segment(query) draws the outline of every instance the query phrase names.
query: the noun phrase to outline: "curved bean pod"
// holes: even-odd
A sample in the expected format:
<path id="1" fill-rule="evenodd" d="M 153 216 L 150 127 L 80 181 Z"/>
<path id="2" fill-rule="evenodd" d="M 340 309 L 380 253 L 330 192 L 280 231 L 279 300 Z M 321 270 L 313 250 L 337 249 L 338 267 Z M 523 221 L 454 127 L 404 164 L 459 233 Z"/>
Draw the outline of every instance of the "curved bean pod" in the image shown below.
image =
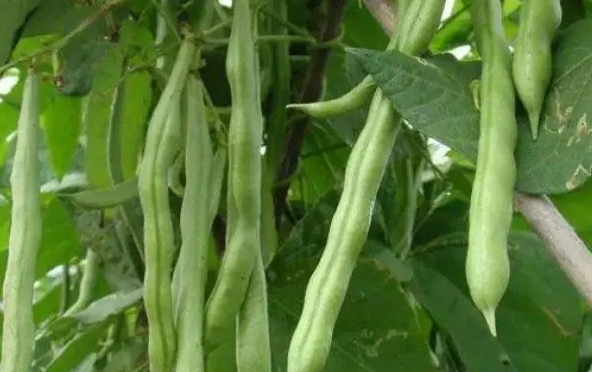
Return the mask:
<path id="1" fill-rule="evenodd" d="M 308 103 L 290 104 L 286 106 L 286 108 L 299 110 L 315 118 L 324 119 L 350 111 L 359 108 L 371 99 L 372 95 L 376 89 L 376 85 L 371 76 L 367 76 L 355 87 L 343 95 L 337 98 L 325 101 Z"/>
<path id="2" fill-rule="evenodd" d="M 167 183 L 168 179 L 168 169 L 172 164 L 178 147 L 180 103 L 181 94 L 196 53 L 196 46 L 188 39 L 183 41 L 169 79 L 150 119 L 146 140 L 144 155 L 140 164 L 138 179 L 139 196 L 144 216 L 144 239 L 145 257 L 144 300 L 149 326 L 148 348 L 151 371 L 167 372 L 172 371 L 176 349 L 176 336 L 174 325 L 170 274 L 174 248 L 174 241 Z"/>

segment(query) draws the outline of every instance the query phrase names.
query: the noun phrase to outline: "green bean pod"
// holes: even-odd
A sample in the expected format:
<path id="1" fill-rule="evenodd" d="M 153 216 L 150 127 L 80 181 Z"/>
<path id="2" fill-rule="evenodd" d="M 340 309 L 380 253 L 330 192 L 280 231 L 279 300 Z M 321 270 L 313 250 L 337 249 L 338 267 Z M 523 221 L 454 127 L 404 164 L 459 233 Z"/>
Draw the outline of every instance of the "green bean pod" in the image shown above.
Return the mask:
<path id="1" fill-rule="evenodd" d="M 261 181 L 261 149 L 263 129 L 263 118 L 260 101 L 258 59 L 256 48 L 256 26 L 253 22 L 255 15 L 249 4 L 249 0 L 236 0 L 234 4 L 234 12 L 226 62 L 226 70 L 231 92 L 232 104 L 230 123 L 228 133 L 228 159 L 229 163 L 227 195 L 227 244 L 215 285 L 207 303 L 205 325 L 205 335 L 206 345 L 210 351 L 220 344 L 232 328 L 246 294 L 250 275 L 253 270 L 260 247 Z"/>
<path id="2" fill-rule="evenodd" d="M 360 108 L 371 99 L 376 89 L 376 84 L 371 76 L 366 76 L 361 82 L 349 91 L 341 96 L 330 100 L 318 102 L 291 104 L 287 105 L 287 108 L 299 110 L 317 119 L 324 119 L 351 111 Z M 401 17 L 399 26 L 397 25 L 397 34 L 406 35 L 416 35 L 418 39 L 413 44 L 413 48 L 408 50 L 408 54 L 413 55 L 419 55 L 425 52 L 428 47 L 431 40 L 421 40 L 422 37 L 432 37 L 433 31 L 424 28 L 425 23 L 420 20 L 416 20 L 408 17 Z M 415 14 L 420 17 L 432 20 L 434 13 L 430 11 L 418 12 L 419 7 L 423 11 L 426 7 L 413 1 L 399 2 L 398 14 Z M 387 47 L 387 51 L 396 48 L 397 37 L 393 37 Z M 438 24 L 433 23 L 431 27 L 437 28 Z"/>
<path id="3" fill-rule="evenodd" d="M 80 206 L 84 208 L 93 209 L 103 209 L 115 207 L 134 199 L 138 194 L 137 178 L 134 178 L 127 181 L 120 182 L 109 187 L 86 190 L 71 194 L 65 194 L 61 195 L 64 199 L 68 199 Z"/>
<path id="4" fill-rule="evenodd" d="M 209 246 L 209 237 L 214 216 L 210 207 L 212 165 L 214 156 L 206 118 L 202 84 L 194 75 L 187 80 L 186 91 L 185 123 L 186 133 L 185 156 L 185 189 L 181 209 L 180 223 L 182 240 L 179 256 L 175 270 L 173 282 L 176 286 L 175 311 L 176 326 L 178 333 L 178 348 L 175 371 L 204 372 L 203 331 L 203 320 L 205 308 L 205 288 L 207 276 L 207 258 Z"/>
<path id="5" fill-rule="evenodd" d="M 271 372 L 271 352 L 269 330 L 268 313 L 267 289 L 264 263 L 260 253 L 256 259 L 255 267 L 250 277 L 246 297 L 240 309 L 236 324 L 236 359 L 238 372 L 249 372 L 253 371 L 264 372 Z"/>
<path id="6" fill-rule="evenodd" d="M 515 96 L 511 73 L 511 56 L 504 35 L 501 4 L 497 1 L 485 0 L 474 0 L 472 7 L 472 13 L 477 47 L 482 58 L 482 69 L 480 87 L 480 133 L 476 171 L 471 198 L 469 220 L 469 243 L 466 261 L 466 277 L 471 296 L 478 309 L 482 312 L 492 334 L 496 336 L 495 311 L 507 288 L 510 272 L 507 248 L 507 240 L 513 213 L 512 200 L 516 176 L 516 169 L 514 154 L 517 138 L 517 123 L 515 117 Z"/>
<path id="7" fill-rule="evenodd" d="M 35 342 L 35 326 L 33 318 L 33 300 L 37 255 L 41 244 L 42 234 L 42 222 L 39 179 L 40 165 L 38 156 L 39 146 L 39 117 L 40 113 L 39 92 L 39 79 L 35 70 L 29 69 L 24 85 L 22 105 L 17 128 L 16 147 L 12 172 L 10 177 L 12 200 L 12 206 L 8 250 L 8 258 L 3 288 L 3 317 L 2 354 L 0 370 L 4 372 L 26 372 L 30 370 Z"/>
<path id="8" fill-rule="evenodd" d="M 317 119 L 324 119 L 350 111 L 361 107 L 371 99 L 376 87 L 375 83 L 371 76 L 366 76 L 358 85 L 343 95 L 334 99 L 318 102 L 291 104 L 287 105 L 286 108 L 299 110 Z"/>
<path id="9" fill-rule="evenodd" d="M 99 271 L 100 257 L 93 249 L 88 248 L 85 257 L 85 266 L 80 281 L 78 297 L 74 304 L 67 309 L 62 316 L 67 317 L 73 315 L 85 309 L 89 305 L 92 300 Z"/>
<path id="10" fill-rule="evenodd" d="M 289 347 L 287 372 L 319 372 L 323 370 L 330 351 L 334 327 L 348 288 L 350 279 L 361 251 L 366 240 L 371 221 L 376 195 L 380 186 L 397 134 L 401 126 L 401 118 L 395 113 L 389 99 L 377 88 L 372 101 L 366 123 L 351 152 L 347 163 L 342 194 L 331 223 L 326 245 L 320 260 L 308 283 L 301 315 Z M 427 48 L 437 29 L 446 0 L 414 0 L 405 5 L 406 12 L 398 25 L 397 31 L 391 45 L 396 45 L 402 53 L 418 52 Z"/>
<path id="11" fill-rule="evenodd" d="M 151 371 L 166 372 L 172 371 L 176 349 L 176 333 L 174 328 L 173 309 L 170 274 L 174 249 L 173 228 L 168 197 L 168 171 L 174 160 L 178 144 L 178 139 L 181 128 L 179 119 L 181 94 L 196 53 L 196 46 L 187 38 L 182 44 L 169 78 L 149 123 L 144 154 L 139 169 L 138 181 L 139 195 L 144 217 L 144 241 L 145 257 L 144 300 L 149 326 L 148 348 Z"/>
<path id="12" fill-rule="evenodd" d="M 520 19 L 518 31 L 514 46 L 514 52 L 512 66 L 512 70 L 515 89 L 528 114 L 532 135 L 535 140 L 538 136 L 539 122 L 543 106 L 543 102 L 552 76 L 552 69 L 553 65 L 551 47 L 554 36 L 561 22 L 562 14 L 560 0 L 523 0 L 520 13 Z"/>

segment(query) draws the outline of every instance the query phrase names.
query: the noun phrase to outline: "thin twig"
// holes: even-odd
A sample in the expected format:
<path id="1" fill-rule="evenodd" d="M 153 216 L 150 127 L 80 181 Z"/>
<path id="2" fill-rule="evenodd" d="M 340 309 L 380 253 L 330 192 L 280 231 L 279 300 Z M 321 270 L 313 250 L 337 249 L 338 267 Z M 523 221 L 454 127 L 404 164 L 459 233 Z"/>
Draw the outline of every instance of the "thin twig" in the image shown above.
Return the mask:
<path id="1" fill-rule="evenodd" d="M 396 18 L 396 11 L 394 5 L 392 1 L 378 0 L 364 0 L 365 5 L 373 16 L 379 23 L 382 27 L 385 32 L 389 35 L 393 35 Z"/>
<path id="2" fill-rule="evenodd" d="M 14 67 L 19 64 L 36 58 L 52 51 L 62 49 L 74 38 L 83 32 L 104 15 L 109 12 L 115 7 L 125 2 L 127 0 L 111 0 L 103 4 L 100 9 L 82 22 L 72 31 L 62 38 L 46 46 L 39 49 L 32 53 L 12 61 L 0 67 L 0 77 L 7 70 Z"/>
<path id="3" fill-rule="evenodd" d="M 546 247 L 575 287 L 592 308 L 592 256 L 584 243 L 555 207 L 550 199 L 545 196 L 540 197 L 517 193 L 514 197 L 514 205 L 536 232 Z"/>
<path id="4" fill-rule="evenodd" d="M 276 178 L 280 183 L 285 180 L 290 178 L 298 168 L 298 161 L 311 120 L 307 117 L 303 117 L 295 122 L 290 130 L 286 141 L 284 154 Z M 325 70 L 330 52 L 330 48 L 326 47 L 317 49 L 311 50 L 311 61 L 306 76 L 304 87 L 300 95 L 298 102 L 314 102 L 318 100 L 322 92 Z M 342 18 L 344 14 L 347 1 L 343 0 L 331 0 L 328 4 L 326 16 L 321 18 L 324 25 L 317 23 L 311 26 L 323 26 L 321 34 L 320 41 L 324 43 L 334 40 L 340 35 Z M 278 224 L 282 215 L 284 215 L 288 207 L 286 198 L 290 186 L 286 184 L 274 190 L 274 204 L 276 220 Z"/>

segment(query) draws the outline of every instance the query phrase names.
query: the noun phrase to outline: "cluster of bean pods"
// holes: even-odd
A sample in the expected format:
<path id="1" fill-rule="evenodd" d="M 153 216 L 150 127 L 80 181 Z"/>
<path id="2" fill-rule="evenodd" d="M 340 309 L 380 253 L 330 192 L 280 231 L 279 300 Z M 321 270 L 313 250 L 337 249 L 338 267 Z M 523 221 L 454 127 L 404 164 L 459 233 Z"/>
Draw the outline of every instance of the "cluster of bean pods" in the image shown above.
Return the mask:
<path id="1" fill-rule="evenodd" d="M 206 113 L 206 88 L 200 76 L 202 41 L 193 30 L 182 29 L 182 39 L 174 57 L 158 59 L 158 67 L 168 77 L 149 120 L 141 158 L 137 165 L 137 175 L 124 174 L 119 157 L 106 157 L 103 166 L 108 178 L 90 177 L 95 182 L 111 186 L 59 195 L 86 209 L 106 209 L 118 207 L 125 218 L 129 213 L 125 203 L 137 197 L 141 205 L 144 226 L 133 228 L 137 245 L 143 247 L 143 301 L 148 323 L 148 355 L 150 372 L 207 371 L 208 356 L 233 336 L 236 344 L 236 367 L 240 372 L 263 372 L 272 370 L 265 269 L 272 257 L 277 237 L 273 235 L 273 203 L 268 192 L 273 181 L 269 171 L 279 164 L 263 162 L 261 152 L 264 127 L 262 100 L 264 85 L 261 73 L 257 10 L 261 4 L 251 0 L 234 0 L 225 66 L 232 104 L 226 145 L 214 145 Z M 512 56 L 504 34 L 502 7 L 498 0 L 472 0 L 471 10 L 476 45 L 482 61 L 481 78 L 475 100 L 480 111 L 480 135 L 475 177 L 471 197 L 466 274 L 470 294 L 494 336 L 497 332 L 495 312 L 509 284 L 510 272 L 507 243 L 513 211 L 512 200 L 516 175 L 514 152 L 517 140 L 516 95 L 526 109 L 535 140 L 552 71 L 551 44 L 561 20 L 560 0 L 523 0 L 518 33 Z M 368 234 L 377 193 L 403 120 L 370 75 L 345 95 L 329 101 L 287 104 L 290 82 L 287 45 L 281 46 L 284 53 L 275 54 L 276 76 L 283 89 L 276 99 L 275 120 L 285 121 L 287 109 L 296 109 L 316 118 L 326 118 L 353 110 L 371 101 L 367 119 L 347 161 L 342 193 L 330 226 L 323 254 L 307 285 L 302 311 L 290 342 L 287 360 L 287 372 L 319 372 L 324 369 L 331 349 L 333 332 L 355 266 Z M 39 77 L 32 66 L 25 80 L 11 183 L 12 209 L 8 262 L 4 288 L 4 324 L 1 372 L 28 371 L 33 355 L 35 330 L 32 309 L 36 257 L 42 238 L 41 200 L 39 194 Z M 399 2 L 398 21 L 387 49 L 418 57 L 426 52 L 440 24 L 446 0 L 408 0 Z M 226 177 L 226 248 L 211 293 L 206 292 L 211 230 L 219 205 Z M 79 298 L 64 314 L 74 314 L 87 306 L 96 280 L 99 257 L 88 249 Z M 115 113 L 97 147 L 121 147 L 120 118 Z M 182 198 L 180 221 L 181 244 L 177 253 L 169 197 L 171 188 Z M 156 43 L 160 45 L 167 37 L 166 22 L 160 18 Z M 286 2 L 275 0 L 270 7 L 286 15 Z M 115 92 L 112 110 L 117 113 L 120 91 Z M 215 8 L 206 6 L 204 19 Z M 184 185 L 178 183 L 179 174 L 184 173 Z"/>

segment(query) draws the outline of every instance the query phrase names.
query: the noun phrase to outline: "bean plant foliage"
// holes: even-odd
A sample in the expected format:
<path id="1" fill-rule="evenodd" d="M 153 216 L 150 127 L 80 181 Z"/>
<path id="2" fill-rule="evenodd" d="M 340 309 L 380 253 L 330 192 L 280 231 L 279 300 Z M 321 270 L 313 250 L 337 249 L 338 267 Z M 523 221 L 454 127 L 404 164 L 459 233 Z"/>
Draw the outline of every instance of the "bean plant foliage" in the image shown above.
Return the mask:
<path id="1" fill-rule="evenodd" d="M 473 87 L 482 70 L 474 40 L 469 1 L 451 0 L 427 52 L 417 57 L 388 49 L 388 23 L 378 22 L 388 9 L 397 13 L 398 1 L 319 0 L 251 0 L 257 25 L 260 87 L 252 87 L 260 96 L 263 119 L 260 235 L 266 288 L 271 371 L 286 371 L 291 338 L 301 316 L 307 285 L 324 252 L 331 223 L 343 191 L 346 164 L 367 118 L 370 100 L 342 114 L 318 120 L 285 105 L 292 103 L 321 101 L 339 97 L 370 75 L 403 121 L 372 208 L 369 231 L 354 269 L 334 330 L 324 371 L 587 372 L 592 366 L 592 318 L 587 304 L 522 215 L 514 213 L 508 244 L 511 272 L 509 287 L 497 309 L 497 337 L 492 336 L 482 315 L 472 302 L 465 276 L 470 201 L 479 141 L 479 109 Z M 35 65 L 39 85 L 42 239 L 36 260 L 34 301 L 35 346 L 30 371 L 65 372 L 100 372 L 149 371 L 149 323 L 143 299 L 146 262 L 138 174 L 150 121 L 188 29 L 202 55 L 196 70 L 204 89 L 205 116 L 216 155 L 226 152 L 233 99 L 224 64 L 232 29 L 233 8 L 213 1 L 150 0 L 0 0 L 0 279 L 4 281 L 8 263 L 13 185 L 10 181 L 17 141 L 16 134 L 28 67 Z M 517 101 L 518 136 L 516 192 L 548 196 L 588 247 L 592 244 L 592 95 L 592 1 L 563 0 L 563 21 L 552 43 L 553 73 L 544 104 L 538 140 L 533 140 L 525 110 Z M 229 166 L 222 160 L 220 198 L 208 239 L 206 298 L 213 292 L 226 247 Z M 187 162 L 181 144 L 166 178 L 174 241 L 171 286 L 183 236 L 180 226 Z M 234 326 L 218 337 L 224 341 L 212 350 L 203 348 L 206 372 L 249 371 L 237 366 L 238 337 Z M 519 23 L 520 0 L 504 0 L 503 5 L 505 35 L 511 45 Z M 195 214 L 195 221 L 211 218 Z"/>

